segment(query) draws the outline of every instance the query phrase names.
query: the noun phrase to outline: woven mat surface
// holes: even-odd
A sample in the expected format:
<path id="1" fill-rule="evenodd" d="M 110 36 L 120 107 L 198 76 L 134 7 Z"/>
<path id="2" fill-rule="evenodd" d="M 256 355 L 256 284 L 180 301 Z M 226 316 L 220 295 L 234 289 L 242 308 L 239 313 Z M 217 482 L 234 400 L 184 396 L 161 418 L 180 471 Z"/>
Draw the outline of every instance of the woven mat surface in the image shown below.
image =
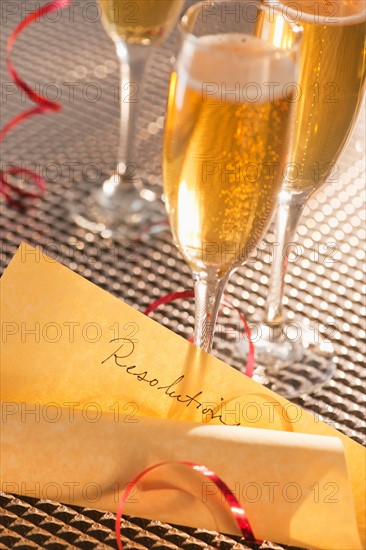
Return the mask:
<path id="1" fill-rule="evenodd" d="M 138 244 L 101 237 L 78 228 L 70 218 L 70 201 L 81 201 L 91 189 L 97 188 L 106 173 L 110 173 L 116 160 L 119 127 L 118 64 L 113 45 L 102 28 L 94 1 L 75 2 L 73 9 L 64 10 L 58 17 L 54 15 L 26 30 L 15 46 L 13 60 L 22 78 L 48 96 L 62 101 L 63 109 L 60 113 L 34 117 L 9 134 L 2 146 L 2 165 L 26 166 L 40 172 L 49 181 L 46 193 L 23 214 L 2 203 L 1 269 L 5 268 L 20 242 L 26 241 L 35 246 L 41 246 L 53 257 L 96 284 L 141 310 L 161 294 L 192 287 L 190 273 L 171 241 L 170 231 L 166 230 Z M 300 314 L 319 324 L 334 341 L 336 369 L 333 379 L 313 396 L 297 399 L 298 403 L 358 442 L 365 444 L 364 401 L 365 375 L 365 301 L 364 297 L 365 233 L 364 188 L 365 184 L 364 129 L 364 113 L 341 159 L 333 182 L 327 184 L 309 201 L 298 227 L 298 255 L 290 264 L 287 276 L 287 310 L 290 320 Z M 50 502 L 1 494 L 0 548 L 61 548 L 102 549 L 115 546 L 113 514 L 87 509 L 77 509 Z M 147 71 L 145 92 L 142 99 L 137 139 L 141 163 L 149 166 L 149 183 L 155 191 L 161 188 L 161 141 L 169 73 L 178 44 L 178 36 L 174 31 L 164 45 L 154 52 Z M 124 527 L 126 548 L 189 549 L 214 548 L 219 535 L 203 531 L 176 528 L 157 522 L 129 518 Z M 262 253 L 233 275 L 227 287 L 226 299 L 250 317 L 255 312 L 260 314 L 264 303 L 270 265 L 270 254 Z M 153 313 L 157 321 L 187 338 L 193 332 L 193 302 L 187 300 L 167 305 Z M 12 84 L 1 55 L 2 124 L 31 104 Z M 1 47 L 3 52 L 11 30 L 31 8 L 45 2 L 10 0 L 1 4 Z M 235 368 L 243 368 L 242 357 L 231 341 L 223 336 L 216 339 L 214 353 Z M 221 548 L 247 548 L 244 542 L 221 536 Z"/>

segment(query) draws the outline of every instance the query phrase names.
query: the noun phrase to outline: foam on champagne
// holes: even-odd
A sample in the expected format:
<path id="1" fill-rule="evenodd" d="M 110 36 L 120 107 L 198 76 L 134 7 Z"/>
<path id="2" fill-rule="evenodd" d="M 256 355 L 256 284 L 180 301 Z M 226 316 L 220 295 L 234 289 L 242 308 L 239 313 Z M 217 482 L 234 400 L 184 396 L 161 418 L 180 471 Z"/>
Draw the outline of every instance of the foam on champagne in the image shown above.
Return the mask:
<path id="1" fill-rule="evenodd" d="M 289 52 L 278 48 L 256 37 L 242 34 L 231 33 L 227 34 L 209 35 L 196 38 L 192 42 L 186 41 L 176 63 L 176 70 L 179 84 L 183 87 L 188 87 L 203 94 L 204 98 L 215 99 L 221 101 L 249 103 L 265 103 L 283 97 L 284 91 L 289 86 L 287 94 L 291 95 L 291 88 L 296 80 L 296 65 Z"/>

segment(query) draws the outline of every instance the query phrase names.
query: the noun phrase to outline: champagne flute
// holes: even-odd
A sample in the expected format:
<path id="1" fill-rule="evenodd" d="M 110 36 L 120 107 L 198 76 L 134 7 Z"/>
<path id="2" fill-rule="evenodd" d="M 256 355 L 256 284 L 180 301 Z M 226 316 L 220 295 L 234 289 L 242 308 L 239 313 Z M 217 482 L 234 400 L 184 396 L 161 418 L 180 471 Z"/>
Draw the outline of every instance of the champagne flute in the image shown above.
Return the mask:
<path id="1" fill-rule="evenodd" d="M 132 238 L 138 237 L 144 224 L 149 224 L 162 219 L 162 207 L 154 192 L 143 186 L 148 177 L 141 168 L 135 145 L 136 124 L 139 112 L 139 104 L 142 94 L 143 77 L 146 64 L 154 47 L 162 42 L 172 29 L 184 4 L 184 0 L 99 0 L 103 24 L 107 33 L 114 41 L 120 64 L 121 78 L 120 86 L 121 98 L 120 138 L 117 168 L 114 174 L 103 183 L 100 189 L 91 193 L 82 204 L 72 204 L 72 214 L 74 221 L 85 229 L 102 233 L 103 237 Z"/>
<path id="2" fill-rule="evenodd" d="M 296 319 L 287 325 L 282 303 L 290 245 L 294 240 L 299 219 L 307 201 L 337 170 L 336 163 L 350 135 L 358 114 L 364 94 L 366 59 L 365 54 L 366 5 L 363 1 L 355 0 L 319 1 L 315 3 L 299 0 L 295 3 L 287 0 L 265 0 L 269 10 L 276 4 L 276 9 L 281 9 L 286 19 L 295 22 L 303 28 L 303 36 L 300 61 L 299 92 L 296 104 L 296 121 L 294 135 L 290 149 L 290 161 L 280 194 L 275 224 L 275 246 L 263 322 L 260 328 L 260 338 L 256 345 L 256 369 L 254 378 L 286 397 L 291 398 L 312 392 L 320 387 L 332 376 L 334 368 L 332 343 L 319 335 L 309 321 Z M 294 334 L 288 333 L 292 326 Z M 245 342 L 239 345 L 245 347 Z"/>
<path id="3" fill-rule="evenodd" d="M 270 18 L 268 11 L 252 0 L 223 0 L 218 2 L 201 2 L 189 8 L 181 20 L 182 43 L 171 79 L 165 129 L 163 159 L 163 180 L 166 206 L 175 244 L 192 271 L 195 287 L 195 344 L 207 351 L 211 350 L 215 323 L 221 296 L 230 274 L 246 260 L 264 234 L 274 210 L 281 182 L 281 170 L 285 164 L 291 135 L 293 104 L 291 93 L 283 94 L 283 89 L 297 79 L 297 61 L 301 32 L 300 28 L 287 22 L 277 12 Z M 266 82 L 281 81 L 281 94 L 273 94 Z M 260 19 L 261 27 L 258 32 L 255 22 Z"/>

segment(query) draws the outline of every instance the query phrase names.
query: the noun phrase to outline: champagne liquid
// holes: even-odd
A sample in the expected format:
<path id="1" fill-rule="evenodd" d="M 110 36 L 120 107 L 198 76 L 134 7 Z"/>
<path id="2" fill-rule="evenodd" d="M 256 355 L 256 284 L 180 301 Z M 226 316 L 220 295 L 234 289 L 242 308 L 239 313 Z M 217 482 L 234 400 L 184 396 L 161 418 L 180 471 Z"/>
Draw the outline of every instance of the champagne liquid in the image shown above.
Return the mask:
<path id="1" fill-rule="evenodd" d="M 292 143 L 290 161 L 297 167 L 288 173 L 284 183 L 285 189 L 310 193 L 320 187 L 328 177 L 330 181 L 338 181 L 339 174 L 336 162 L 349 136 L 357 116 L 362 99 L 365 81 L 366 62 L 365 57 L 366 5 L 363 0 L 338 0 L 330 2 L 323 0 L 312 2 L 308 0 L 298 0 L 294 3 L 279 0 L 282 4 L 292 6 L 297 5 L 301 10 L 297 10 L 295 20 L 304 28 L 300 64 L 300 83 L 302 95 L 296 103 L 296 126 Z M 290 17 L 292 12 L 285 7 L 284 14 Z"/>
<path id="2" fill-rule="evenodd" d="M 107 31 L 114 39 L 118 37 L 129 43 L 146 45 L 163 39 L 170 31 L 173 27 L 184 4 L 184 0 L 99 0 L 102 11 L 103 21 L 105 27 Z"/>
<path id="3" fill-rule="evenodd" d="M 207 77 L 208 57 L 204 66 L 199 58 L 189 72 L 189 76 L 177 66 L 177 72 L 172 74 L 165 131 L 163 162 L 164 182 L 167 209 L 175 241 L 185 260 L 194 272 L 213 267 L 221 274 L 244 261 L 257 245 L 270 221 L 277 199 L 288 148 L 288 130 L 291 118 L 291 102 L 279 97 L 273 101 L 245 102 L 235 101 L 235 95 L 226 94 L 229 100 L 218 91 L 217 96 L 203 98 L 201 90 L 197 86 L 198 69 L 203 66 Z M 245 44 L 241 35 L 225 35 L 222 49 L 227 50 L 227 45 L 232 43 L 234 51 L 239 48 L 243 55 L 255 55 L 256 49 L 263 49 L 263 42 L 254 37 L 247 37 Z M 230 56 L 226 56 L 223 69 L 218 68 L 218 83 L 222 73 L 230 74 Z M 203 37 L 213 42 L 223 40 L 223 35 L 217 37 Z M 291 72 L 288 81 L 294 81 Z M 236 81 L 237 73 L 230 76 Z"/>

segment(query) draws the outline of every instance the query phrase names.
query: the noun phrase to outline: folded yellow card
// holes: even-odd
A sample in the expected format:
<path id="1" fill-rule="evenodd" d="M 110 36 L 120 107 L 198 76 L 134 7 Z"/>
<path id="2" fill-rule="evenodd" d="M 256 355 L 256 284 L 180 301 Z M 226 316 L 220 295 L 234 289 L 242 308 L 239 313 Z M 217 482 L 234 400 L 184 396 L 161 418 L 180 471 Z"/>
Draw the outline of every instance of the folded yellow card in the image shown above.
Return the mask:
<path id="1" fill-rule="evenodd" d="M 2 403 L 2 489 L 8 492 L 25 494 L 79 505 L 115 511 L 123 488 L 143 470 L 156 464 L 184 460 L 209 467 L 223 479 L 244 507 L 256 537 L 305 547 L 344 550 L 361 549 L 353 509 L 353 502 L 342 444 L 337 438 L 232 426 L 207 425 L 189 422 L 133 417 L 129 414 L 116 418 L 114 413 L 98 412 L 97 404 L 79 409 L 60 407 L 55 403 L 38 404 Z M 170 465 L 150 473 L 135 489 L 126 504 L 124 513 L 176 523 L 218 530 L 227 533 L 240 534 L 218 488 L 207 478 L 198 478 L 181 466 Z"/>
<path id="2" fill-rule="evenodd" d="M 354 519 L 354 502 L 359 532 L 364 542 L 365 494 L 365 449 L 342 434 L 206 353 L 49 258 L 39 249 L 22 244 L 1 279 L 2 362 L 1 371 L 1 398 L 3 402 L 3 423 L 5 472 L 2 479 L 4 490 L 11 490 L 7 484 L 14 482 L 21 493 L 22 483 L 56 481 L 81 482 L 76 477 L 92 468 L 94 473 L 87 479 L 95 481 L 95 464 L 103 486 L 131 479 L 140 469 L 160 460 L 199 460 L 217 471 L 227 483 L 257 483 L 262 491 L 266 488 L 266 499 L 260 498 L 256 507 L 242 491 L 238 495 L 247 512 L 257 537 L 316 548 L 353 550 L 362 549 Z M 193 522 L 178 496 L 173 514 L 163 513 L 165 496 L 155 508 L 139 498 L 141 515 L 158 517 L 179 523 Z M 37 456 L 42 449 L 46 453 L 44 463 L 53 463 L 43 478 Z M 115 509 L 116 502 L 104 492 L 100 507 Z M 282 494 L 287 483 L 286 502 L 280 502 L 271 491 L 280 487 Z M 198 431 L 180 421 L 219 425 L 202 427 Z M 116 456 L 125 451 L 130 458 L 130 469 Z M 201 526 L 214 527 L 200 511 Z M 176 420 L 181 422 L 163 422 L 152 418 Z M 347 467 L 352 489 L 347 488 Z M 334 438 L 300 436 L 301 433 Z M 265 430 L 244 430 L 238 426 Z M 144 457 L 142 461 L 136 459 L 140 452 Z M 271 438 L 267 430 L 276 430 Z M 93 449 L 95 462 L 90 464 Z M 110 443 L 118 439 L 119 445 Z"/>

